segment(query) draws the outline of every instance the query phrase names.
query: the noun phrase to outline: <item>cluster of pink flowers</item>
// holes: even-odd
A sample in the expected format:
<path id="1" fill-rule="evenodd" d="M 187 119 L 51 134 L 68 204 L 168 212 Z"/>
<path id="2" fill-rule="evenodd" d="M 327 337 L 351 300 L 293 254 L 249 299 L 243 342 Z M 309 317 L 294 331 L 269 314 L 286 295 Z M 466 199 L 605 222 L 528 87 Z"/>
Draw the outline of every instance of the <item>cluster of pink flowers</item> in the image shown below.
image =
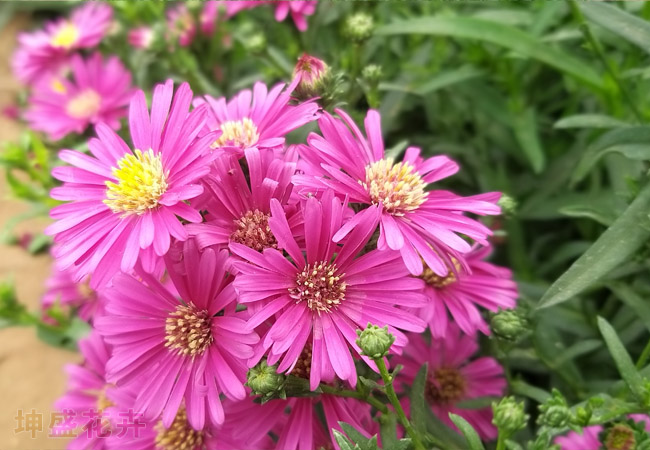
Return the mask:
<path id="1" fill-rule="evenodd" d="M 110 10 L 99 4 L 82 5 L 68 20 L 51 24 L 38 35 L 43 47 L 16 62 L 39 64 L 45 74 L 35 82 L 28 121 L 55 139 L 94 124 L 95 137 L 88 139 L 88 151 L 60 150 L 61 165 L 51 174 L 62 183 L 50 195 L 63 203 L 50 211 L 54 221 L 45 232 L 53 237 L 56 268 L 45 300 L 48 306 L 58 301 L 79 309 L 92 326 L 94 332 L 79 345 L 86 362 L 69 368 L 70 388 L 57 406 L 87 420 L 60 425 L 84 430 L 70 448 L 302 449 L 335 446 L 331 432 L 344 420 L 370 437 L 378 432 L 371 407 L 359 400 L 323 394 L 305 398 L 275 399 L 261 406 L 245 385 L 247 370 L 264 359 L 279 372 L 307 379 L 311 391 L 323 384 L 356 388 L 359 365 L 379 370 L 357 345 L 357 332 L 369 323 L 387 328 L 395 338 L 391 361 L 401 364 L 407 386 L 421 365 L 429 362 L 426 397 L 434 413 L 451 426 L 449 411 L 464 416 L 486 440 L 496 437 L 489 409 L 469 410 L 456 406 L 464 400 L 505 393 L 502 367 L 492 358 L 473 359 L 479 333 L 489 334 L 482 312 L 515 307 L 517 291 L 509 270 L 489 263 L 491 230 L 476 217 L 500 214 L 497 192 L 464 197 L 438 187 L 438 182 L 458 172 L 459 165 L 446 156 L 423 157 L 419 148 L 409 147 L 400 161 L 385 155 L 379 112 L 367 111 L 363 132 L 345 111 L 323 112 L 315 98 L 300 102 L 291 95 L 301 81 L 310 78 L 297 67 L 293 83 L 269 87 L 260 82 L 228 99 L 194 95 L 187 82 L 175 88 L 171 80 L 154 87 L 149 106 L 144 91 L 131 92 L 130 77 L 117 59 L 75 54 L 73 50 L 95 46 L 110 21 Z M 195 32 L 184 4 L 169 12 L 170 32 L 188 46 Z M 305 16 L 314 13 L 315 2 L 275 2 L 278 21 L 290 14 L 300 30 L 306 27 Z M 303 144 L 287 145 L 287 134 L 310 123 L 315 129 Z M 218 16 L 219 2 L 204 4 L 202 31 L 209 30 Z M 122 412 L 130 411 L 141 426 L 116 432 Z M 226 7 L 228 15 L 264 2 L 239 2 Z M 128 133 L 116 134 L 122 112 L 128 110 Z M 144 39 L 142 29 L 128 38 Z M 52 56 L 32 61 L 37 52 Z M 420 334 L 430 329 L 431 342 Z"/>

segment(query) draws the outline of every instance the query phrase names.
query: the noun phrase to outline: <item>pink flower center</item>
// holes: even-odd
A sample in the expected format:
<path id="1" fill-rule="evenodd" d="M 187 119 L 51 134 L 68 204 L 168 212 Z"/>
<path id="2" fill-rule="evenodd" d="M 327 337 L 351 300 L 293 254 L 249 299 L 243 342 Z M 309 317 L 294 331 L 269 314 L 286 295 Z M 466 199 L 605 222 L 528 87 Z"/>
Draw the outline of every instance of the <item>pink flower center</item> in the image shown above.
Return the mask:
<path id="1" fill-rule="evenodd" d="M 427 380 L 425 390 L 425 396 L 430 405 L 448 405 L 456 403 L 463 398 L 466 390 L 466 380 L 457 368 L 450 367 L 444 367 L 433 370 L 432 376 Z"/>
<path id="2" fill-rule="evenodd" d="M 178 305 L 168 316 L 165 323 L 165 345 L 171 351 L 180 355 L 193 357 L 203 354 L 213 342 L 214 339 L 211 332 L 211 317 L 208 311 L 199 309 L 191 302 L 186 305 Z"/>
<path id="3" fill-rule="evenodd" d="M 66 113 L 71 117 L 78 119 L 88 119 L 94 116 L 99 111 L 101 104 L 101 97 L 95 90 L 88 88 L 78 93 L 67 102 L 66 107 Z"/>
<path id="4" fill-rule="evenodd" d="M 240 219 L 234 220 L 235 226 L 235 231 L 230 235 L 230 240 L 242 244 L 259 252 L 267 248 L 277 248 L 277 241 L 275 237 L 272 233 L 268 223 L 269 215 L 256 209 L 255 210 L 246 212 Z"/>
<path id="5" fill-rule="evenodd" d="M 156 432 L 155 445 L 155 450 L 203 450 L 205 437 L 203 432 L 199 430 L 194 430 L 187 421 L 186 409 L 182 406 L 178 411 L 174 420 L 169 428 L 164 427 L 162 420 L 156 424 L 154 428 Z"/>
<path id="6" fill-rule="evenodd" d="M 437 289 L 441 289 L 457 281 L 457 274 L 461 269 L 459 262 L 454 258 L 452 256 L 452 261 L 455 267 L 453 271 L 450 267 L 446 276 L 441 276 L 437 274 L 430 269 L 425 262 L 423 272 L 420 276 L 428 285 L 433 287 Z"/>
<path id="7" fill-rule="evenodd" d="M 323 261 L 317 263 L 309 264 L 304 267 L 303 271 L 298 274 L 296 280 L 296 285 L 289 289 L 289 296 L 297 301 L 295 303 L 306 302 L 308 308 L 316 312 L 320 315 L 323 312 L 331 312 L 331 310 L 337 308 L 345 297 L 346 287 L 346 283 L 341 280 L 346 274 L 339 274 L 336 264 L 330 264 Z"/>
<path id="8" fill-rule="evenodd" d="M 372 163 L 365 168 L 365 182 L 361 183 L 368 193 L 373 204 L 382 204 L 384 211 L 397 216 L 403 215 L 407 212 L 415 210 L 426 200 L 428 193 L 424 191 L 426 184 L 412 165 L 407 162 L 402 162 L 395 164 L 392 158 L 387 158 Z"/>
<path id="9" fill-rule="evenodd" d="M 227 121 L 221 124 L 220 127 L 222 134 L 211 146 L 213 149 L 221 147 L 234 147 L 247 148 L 256 144 L 260 136 L 256 126 L 250 118 L 244 118 L 243 119 L 234 121 Z"/>

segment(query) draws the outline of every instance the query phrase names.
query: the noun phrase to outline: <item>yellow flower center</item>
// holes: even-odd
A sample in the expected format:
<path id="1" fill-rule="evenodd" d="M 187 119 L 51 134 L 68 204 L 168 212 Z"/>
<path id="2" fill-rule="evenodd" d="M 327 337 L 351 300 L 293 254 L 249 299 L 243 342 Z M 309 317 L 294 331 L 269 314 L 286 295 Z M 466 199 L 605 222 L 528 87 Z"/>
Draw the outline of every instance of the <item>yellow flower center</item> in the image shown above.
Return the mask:
<path id="1" fill-rule="evenodd" d="M 165 346 L 180 355 L 189 356 L 193 357 L 204 353 L 214 340 L 211 331 L 211 318 L 207 310 L 199 310 L 192 302 L 187 305 L 178 305 L 174 311 L 170 313 L 166 320 L 165 331 Z"/>
<path id="2" fill-rule="evenodd" d="M 202 450 L 205 448 L 204 443 L 205 437 L 203 432 L 198 430 L 194 430 L 187 421 L 187 416 L 185 408 L 181 407 L 178 411 L 172 424 L 169 429 L 164 428 L 162 421 L 158 422 L 154 428 L 156 432 L 155 445 L 155 450 Z"/>
<path id="3" fill-rule="evenodd" d="M 256 127 L 252 120 L 248 118 L 243 118 L 242 120 L 234 121 L 228 121 L 221 124 L 220 127 L 222 134 L 211 146 L 213 149 L 221 147 L 238 147 L 245 148 L 254 145 L 258 140 L 260 136 Z"/>
<path id="4" fill-rule="evenodd" d="M 66 113 L 73 118 L 82 119 L 87 119 L 95 115 L 98 111 L 101 105 L 101 96 L 94 90 L 89 88 L 80 92 L 70 99 L 66 105 Z M 60 88 L 62 88 L 64 93 L 65 89 L 59 80 Z M 52 86 L 55 91 L 59 86 L 55 86 L 56 82 Z"/>
<path id="5" fill-rule="evenodd" d="M 323 312 L 329 312 L 338 306 L 345 297 L 346 287 L 346 283 L 340 280 L 346 275 L 338 273 L 338 269 L 336 264 L 331 264 L 321 261 L 322 262 L 306 265 L 302 272 L 297 275 L 295 287 L 289 288 L 289 295 L 299 303 L 304 301 L 312 311 L 316 311 L 319 315 Z"/>
<path id="6" fill-rule="evenodd" d="M 452 257 L 452 262 L 454 266 L 454 270 L 448 267 L 448 272 L 446 276 L 441 276 L 437 274 L 432 270 L 424 262 L 424 268 L 423 272 L 420 276 L 427 284 L 435 288 L 440 289 L 451 284 L 456 282 L 457 278 L 456 273 L 460 272 L 461 268 L 460 264 L 457 259 Z"/>
<path id="7" fill-rule="evenodd" d="M 428 194 L 424 190 L 426 185 L 414 167 L 407 162 L 402 162 L 395 164 L 392 158 L 377 161 L 367 166 L 365 170 L 365 182 L 361 183 L 369 194 L 373 204 L 382 204 L 385 211 L 394 215 L 403 215 L 407 212 L 415 210 L 425 201 Z"/>
<path id="8" fill-rule="evenodd" d="M 51 82 L 50 86 L 52 90 L 53 91 L 60 94 L 64 94 L 66 93 L 66 89 L 64 85 L 60 79 L 56 78 Z"/>
<path id="9" fill-rule="evenodd" d="M 114 213 L 120 213 L 123 217 L 134 214 L 141 215 L 158 206 L 159 199 L 166 191 L 168 186 L 167 182 L 168 172 L 164 171 L 160 154 L 156 154 L 150 149 L 146 152 L 136 149 L 133 154 L 127 154 L 117 162 L 118 168 L 113 168 L 112 173 L 119 182 L 106 181 L 107 189 L 105 203 Z"/>
<path id="10" fill-rule="evenodd" d="M 52 37 L 50 42 L 53 47 L 58 48 L 69 49 L 73 47 L 76 43 L 79 37 L 79 30 L 77 26 L 71 22 L 66 22 L 59 27 L 57 31 Z"/>

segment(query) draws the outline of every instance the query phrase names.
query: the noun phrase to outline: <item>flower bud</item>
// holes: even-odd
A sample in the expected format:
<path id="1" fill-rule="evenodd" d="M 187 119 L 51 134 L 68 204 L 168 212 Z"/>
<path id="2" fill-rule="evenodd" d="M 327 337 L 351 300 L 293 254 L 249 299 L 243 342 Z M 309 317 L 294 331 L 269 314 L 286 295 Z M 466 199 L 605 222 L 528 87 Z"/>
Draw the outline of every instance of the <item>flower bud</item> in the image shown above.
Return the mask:
<path id="1" fill-rule="evenodd" d="M 374 24 L 372 16 L 363 12 L 359 12 L 347 18 L 344 27 L 344 34 L 355 42 L 360 43 L 368 39 L 372 34 Z"/>
<path id="2" fill-rule="evenodd" d="M 529 417 L 524 411 L 524 402 L 517 403 L 513 396 L 503 397 L 498 403 L 492 403 L 493 415 L 492 423 L 499 428 L 499 432 L 503 433 L 507 436 L 511 436 L 516 432 L 525 427 L 528 421 Z"/>
<path id="3" fill-rule="evenodd" d="M 500 339 L 511 341 L 515 341 L 525 333 L 528 331 L 529 325 L 527 320 L 516 310 L 512 309 L 500 310 L 490 319 L 490 327 L 493 334 Z"/>
<path id="4" fill-rule="evenodd" d="M 548 399 L 545 403 L 539 406 L 540 414 L 538 418 L 538 423 L 551 428 L 562 428 L 567 426 L 573 419 L 572 414 L 564 397 L 557 389 L 553 389 L 552 393 L 552 397 Z"/>
<path id="5" fill-rule="evenodd" d="M 315 57 L 304 53 L 298 60 L 293 72 L 293 77 L 299 79 L 295 92 L 299 99 L 306 99 L 321 95 L 326 80 L 329 76 L 329 67 L 325 62 Z"/>
<path id="6" fill-rule="evenodd" d="M 149 27 L 145 26 L 135 28 L 131 29 L 128 33 L 127 39 L 130 45 L 136 48 L 141 49 L 146 49 L 150 48 L 154 40 L 155 35 L 153 29 Z"/>
<path id="7" fill-rule="evenodd" d="M 504 215 L 512 215 L 516 212 L 517 204 L 516 200 L 512 197 L 504 193 L 499 200 L 497 204 L 500 206 Z"/>
<path id="8" fill-rule="evenodd" d="M 356 342 L 362 351 L 362 355 L 368 356 L 373 359 L 378 359 L 382 358 L 388 354 L 389 350 L 395 339 L 395 338 L 392 334 L 388 332 L 388 327 L 381 328 L 370 323 L 367 326 L 364 330 L 357 330 L 357 334 L 359 337 Z"/>
<path id="9" fill-rule="evenodd" d="M 286 377 L 284 374 L 278 373 L 276 365 L 269 366 L 265 360 L 263 360 L 255 366 L 249 369 L 247 376 L 247 381 L 245 384 L 251 388 L 254 395 L 262 395 L 263 399 L 278 398 L 284 398 L 284 388 Z"/>
<path id="10" fill-rule="evenodd" d="M 603 431 L 599 434 L 599 438 L 605 450 L 637 450 L 637 440 L 635 434 L 635 430 L 626 423 L 617 423 L 606 426 Z"/>
<path id="11" fill-rule="evenodd" d="M 371 64 L 363 68 L 362 73 L 362 78 L 370 84 L 373 85 L 377 84 L 382 77 L 383 73 L 382 72 L 382 67 L 375 64 Z"/>

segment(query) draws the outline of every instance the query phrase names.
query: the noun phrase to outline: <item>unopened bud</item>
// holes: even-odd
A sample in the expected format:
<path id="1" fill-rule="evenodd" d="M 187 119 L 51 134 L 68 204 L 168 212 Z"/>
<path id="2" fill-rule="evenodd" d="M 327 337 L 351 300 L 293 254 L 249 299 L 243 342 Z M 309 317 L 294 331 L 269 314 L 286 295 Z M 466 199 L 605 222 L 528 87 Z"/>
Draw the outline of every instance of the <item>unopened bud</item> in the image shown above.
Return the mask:
<path id="1" fill-rule="evenodd" d="M 557 389 L 553 389 L 551 398 L 544 402 L 539 408 L 541 414 L 538 418 L 538 423 L 553 428 L 562 428 L 568 425 L 572 420 L 572 415 L 565 398 Z"/>
<path id="2" fill-rule="evenodd" d="M 255 395 L 261 395 L 265 398 L 283 398 L 284 387 L 286 378 L 285 374 L 277 373 L 277 365 L 269 366 L 265 360 L 264 360 L 248 370 L 246 386 L 249 386 Z"/>
<path id="3" fill-rule="evenodd" d="M 529 417 L 524 411 L 524 401 L 517 403 L 514 397 L 503 397 L 498 403 L 492 403 L 493 415 L 492 423 L 498 428 L 500 433 L 504 433 L 506 436 L 510 436 L 526 426 Z"/>
<path id="4" fill-rule="evenodd" d="M 318 58 L 304 53 L 298 60 L 293 73 L 293 77 L 299 79 L 295 92 L 298 98 L 305 99 L 321 95 L 325 82 L 330 72 L 327 64 Z"/>
<path id="5" fill-rule="evenodd" d="M 146 49 L 150 48 L 153 43 L 155 36 L 153 29 L 150 27 L 144 26 L 131 29 L 128 33 L 127 39 L 130 45 L 136 48 L 141 49 Z"/>
<path id="6" fill-rule="evenodd" d="M 529 327 L 528 321 L 517 310 L 511 309 L 500 310 L 490 319 L 490 327 L 493 334 L 499 338 L 510 341 L 515 341 L 525 333 L 528 331 Z"/>
<path id="7" fill-rule="evenodd" d="M 363 68 L 362 72 L 362 76 L 364 80 L 365 80 L 370 84 L 375 84 L 379 82 L 383 75 L 381 66 L 375 64 L 371 64 Z"/>
<path id="8" fill-rule="evenodd" d="M 363 12 L 359 12 L 349 17 L 348 17 L 345 23 L 344 30 L 345 35 L 356 42 L 362 42 L 368 39 L 372 34 L 374 24 L 372 16 Z"/>
<path id="9" fill-rule="evenodd" d="M 499 200 L 497 204 L 500 206 L 504 215 L 511 215 L 515 214 L 517 207 L 517 201 L 512 197 L 504 193 Z"/>
<path id="10" fill-rule="evenodd" d="M 382 358 L 388 354 L 389 350 L 395 339 L 395 337 L 388 331 L 388 327 L 386 326 L 382 328 L 368 323 L 367 327 L 363 330 L 357 330 L 357 334 L 359 337 L 356 342 L 362 351 L 362 355 L 368 356 L 373 359 L 378 359 Z"/>

